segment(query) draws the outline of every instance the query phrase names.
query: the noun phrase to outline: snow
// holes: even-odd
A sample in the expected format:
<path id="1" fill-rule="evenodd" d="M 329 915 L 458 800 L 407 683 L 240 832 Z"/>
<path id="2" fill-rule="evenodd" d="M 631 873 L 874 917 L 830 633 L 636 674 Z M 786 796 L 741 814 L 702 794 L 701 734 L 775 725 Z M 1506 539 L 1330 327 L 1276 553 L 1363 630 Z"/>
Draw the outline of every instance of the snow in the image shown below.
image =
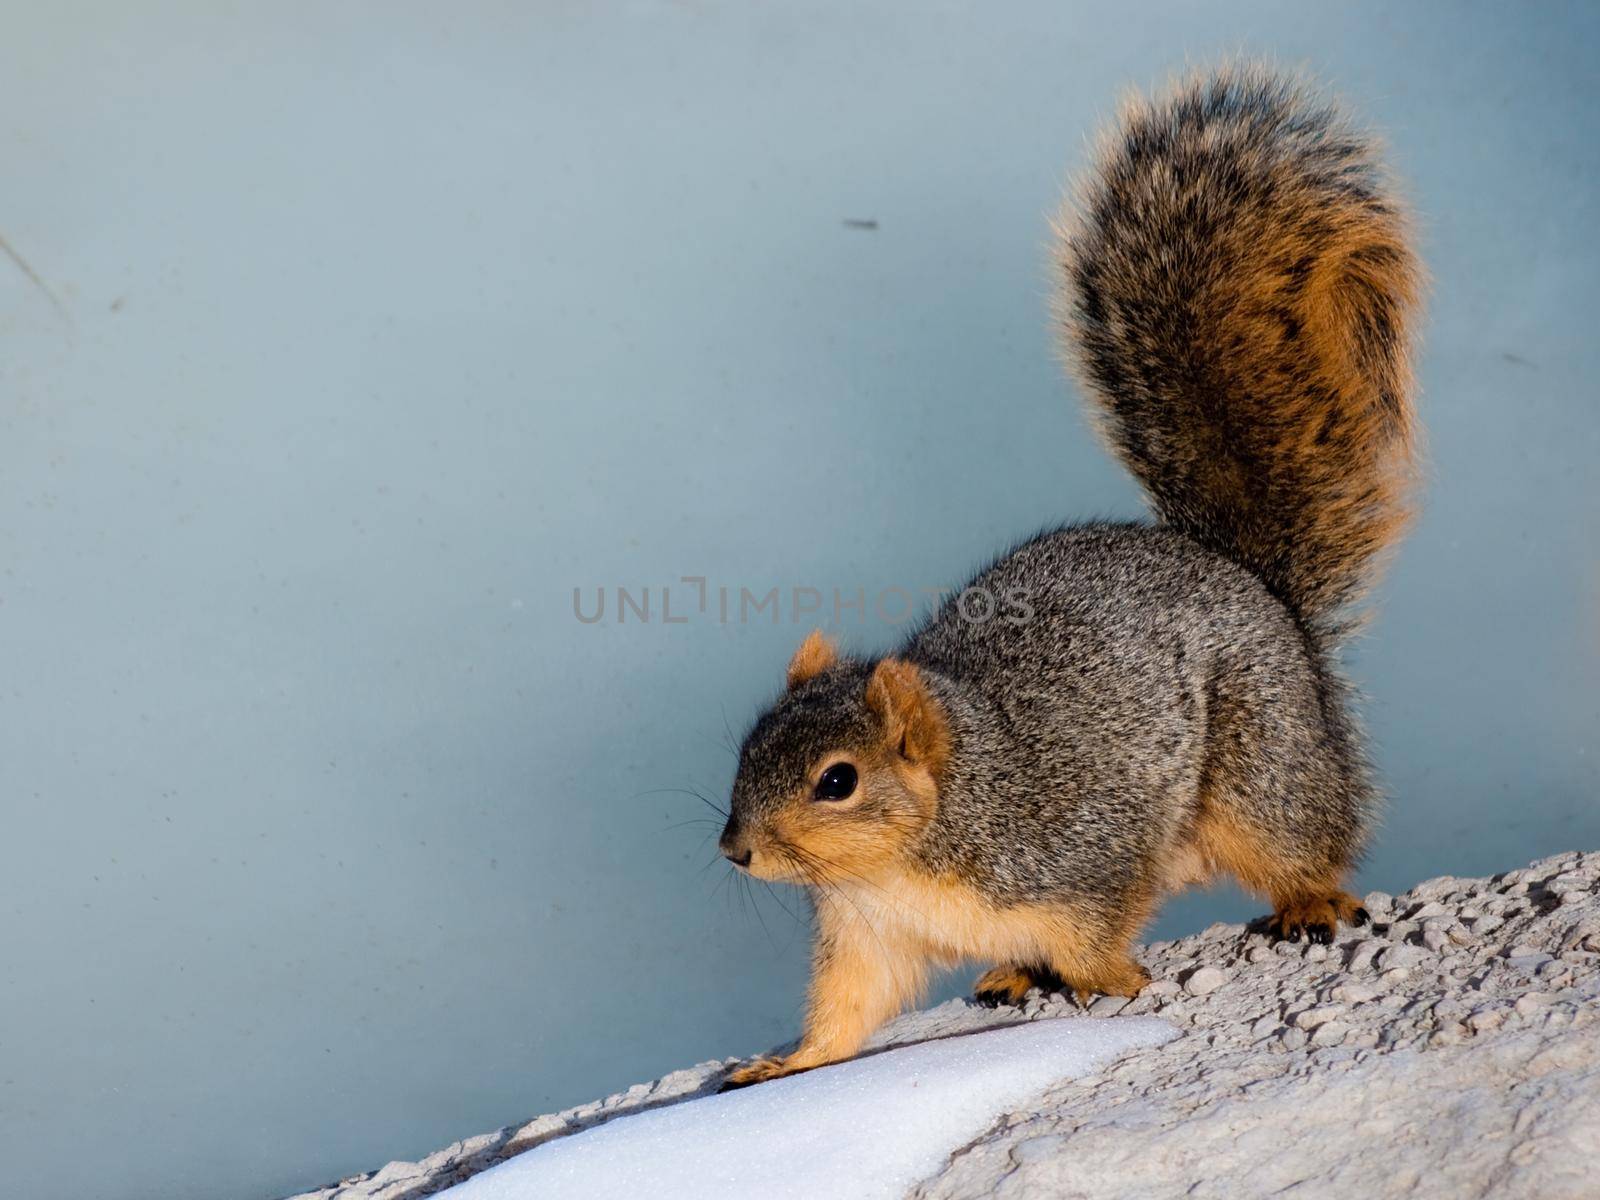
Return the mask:
<path id="1" fill-rule="evenodd" d="M 1039 1021 L 913 1045 L 744 1089 L 643 1112 L 537 1147 L 442 1193 L 452 1200 L 529 1200 L 566 1196 L 711 1200 L 760 1193 L 764 1198 L 897 1197 L 941 1167 L 951 1152 L 984 1132 L 1000 1116 L 1062 1080 L 1089 1075 L 1128 1052 L 1160 1045 L 1178 1036 L 1174 1026 L 1154 1018 L 1077 1018 Z"/>

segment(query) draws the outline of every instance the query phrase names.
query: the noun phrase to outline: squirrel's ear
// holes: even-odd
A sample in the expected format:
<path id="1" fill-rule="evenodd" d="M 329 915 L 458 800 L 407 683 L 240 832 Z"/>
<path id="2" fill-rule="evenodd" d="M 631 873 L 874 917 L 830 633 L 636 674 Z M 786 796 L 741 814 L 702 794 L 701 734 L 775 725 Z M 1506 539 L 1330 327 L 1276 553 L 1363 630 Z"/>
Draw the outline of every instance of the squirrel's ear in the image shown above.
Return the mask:
<path id="1" fill-rule="evenodd" d="M 793 656 L 787 669 L 787 686 L 791 690 L 810 680 L 834 664 L 838 658 L 836 645 L 819 630 L 813 630 L 802 643 Z"/>
<path id="2" fill-rule="evenodd" d="M 925 767 L 936 777 L 941 774 L 950 754 L 949 726 L 943 707 L 931 692 L 917 667 L 903 660 L 886 657 L 878 663 L 867 684 L 866 704 L 883 720 L 886 739 L 894 750 L 910 762 Z"/>

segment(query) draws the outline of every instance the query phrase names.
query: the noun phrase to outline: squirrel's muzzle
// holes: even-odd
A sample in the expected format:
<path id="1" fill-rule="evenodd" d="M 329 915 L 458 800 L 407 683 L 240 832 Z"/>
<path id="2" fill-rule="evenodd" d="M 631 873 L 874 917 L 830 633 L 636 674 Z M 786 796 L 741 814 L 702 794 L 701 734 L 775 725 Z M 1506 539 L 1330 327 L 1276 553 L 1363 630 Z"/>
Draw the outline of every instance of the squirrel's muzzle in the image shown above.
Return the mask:
<path id="1" fill-rule="evenodd" d="M 730 819 L 727 824 L 719 840 L 719 847 L 723 855 L 737 867 L 748 868 L 753 858 L 753 847 L 748 836 L 736 819 Z"/>

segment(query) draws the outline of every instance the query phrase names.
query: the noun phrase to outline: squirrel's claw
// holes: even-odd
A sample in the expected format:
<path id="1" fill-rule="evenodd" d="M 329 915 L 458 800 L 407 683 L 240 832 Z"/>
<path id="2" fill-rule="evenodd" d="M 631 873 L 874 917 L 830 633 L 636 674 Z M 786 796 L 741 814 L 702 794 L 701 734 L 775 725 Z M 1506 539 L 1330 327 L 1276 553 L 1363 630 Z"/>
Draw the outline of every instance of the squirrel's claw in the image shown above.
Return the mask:
<path id="1" fill-rule="evenodd" d="M 1340 922 L 1359 928 L 1370 923 L 1370 913 L 1353 897 L 1341 891 L 1325 897 L 1312 896 L 1281 906 L 1268 923 L 1266 931 L 1271 939 L 1299 943 L 1303 938 L 1312 945 L 1330 945 Z"/>
<path id="2" fill-rule="evenodd" d="M 1333 939 L 1333 927 L 1326 923 L 1314 922 L 1292 922 L 1279 917 L 1269 926 L 1268 933 L 1274 939 L 1298 944 L 1303 938 L 1307 943 L 1317 945 L 1330 945 Z"/>
<path id="3" fill-rule="evenodd" d="M 1067 991 L 1067 986 L 1057 974 L 1045 967 L 1002 964 L 985 973 L 975 982 L 973 1000 L 987 1007 L 1020 1006 L 1030 991 L 1036 988 L 1047 995 Z"/>

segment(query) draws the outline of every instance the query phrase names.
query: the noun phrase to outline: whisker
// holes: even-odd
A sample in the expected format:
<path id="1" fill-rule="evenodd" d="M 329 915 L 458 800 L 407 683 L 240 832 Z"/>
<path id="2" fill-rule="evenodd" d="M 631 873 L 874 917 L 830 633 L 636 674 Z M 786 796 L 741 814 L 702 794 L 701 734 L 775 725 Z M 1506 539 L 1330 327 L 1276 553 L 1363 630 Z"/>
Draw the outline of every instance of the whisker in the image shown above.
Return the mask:
<path id="1" fill-rule="evenodd" d="M 750 900 L 750 905 L 756 916 L 774 952 L 778 949 L 760 909 L 759 898 L 755 896 L 748 877 L 741 877 L 741 881 Z"/>
<path id="2" fill-rule="evenodd" d="M 691 796 L 699 800 L 725 819 L 729 816 L 728 810 L 713 802 L 698 790 L 682 788 L 659 788 L 646 790 L 635 794 L 632 798 L 637 799 L 647 796 L 665 794 L 674 794 Z"/>
<path id="3" fill-rule="evenodd" d="M 664 833 L 691 826 L 709 826 L 716 830 L 722 829 L 721 823 L 716 822 L 709 818 L 696 818 L 675 823 L 664 827 L 658 831 Z"/>
<path id="4" fill-rule="evenodd" d="M 786 953 L 793 944 L 794 938 L 803 925 L 798 915 L 792 911 L 768 881 L 762 880 L 762 884 L 768 894 L 794 921 L 789 937 L 780 953 Z"/>
<path id="5" fill-rule="evenodd" d="M 926 919 L 926 915 L 916 908 L 906 903 L 903 899 L 884 889 L 869 878 L 851 869 L 838 864 L 806 850 L 805 853 L 811 856 L 819 867 L 867 887 L 889 902 Z"/>
<path id="6" fill-rule="evenodd" d="M 826 879 L 819 865 L 827 862 L 819 856 L 792 844 L 786 844 L 786 848 L 802 866 L 803 873 L 829 895 L 842 899 L 856 912 L 858 918 L 878 943 L 884 954 L 888 955 L 888 949 L 876 928 L 857 902 L 843 889 Z"/>
<path id="7" fill-rule="evenodd" d="M 774 889 L 769 881 L 762 880 L 763 887 L 778 905 L 794 920 L 798 922 L 800 918 L 783 900 L 777 891 Z"/>

